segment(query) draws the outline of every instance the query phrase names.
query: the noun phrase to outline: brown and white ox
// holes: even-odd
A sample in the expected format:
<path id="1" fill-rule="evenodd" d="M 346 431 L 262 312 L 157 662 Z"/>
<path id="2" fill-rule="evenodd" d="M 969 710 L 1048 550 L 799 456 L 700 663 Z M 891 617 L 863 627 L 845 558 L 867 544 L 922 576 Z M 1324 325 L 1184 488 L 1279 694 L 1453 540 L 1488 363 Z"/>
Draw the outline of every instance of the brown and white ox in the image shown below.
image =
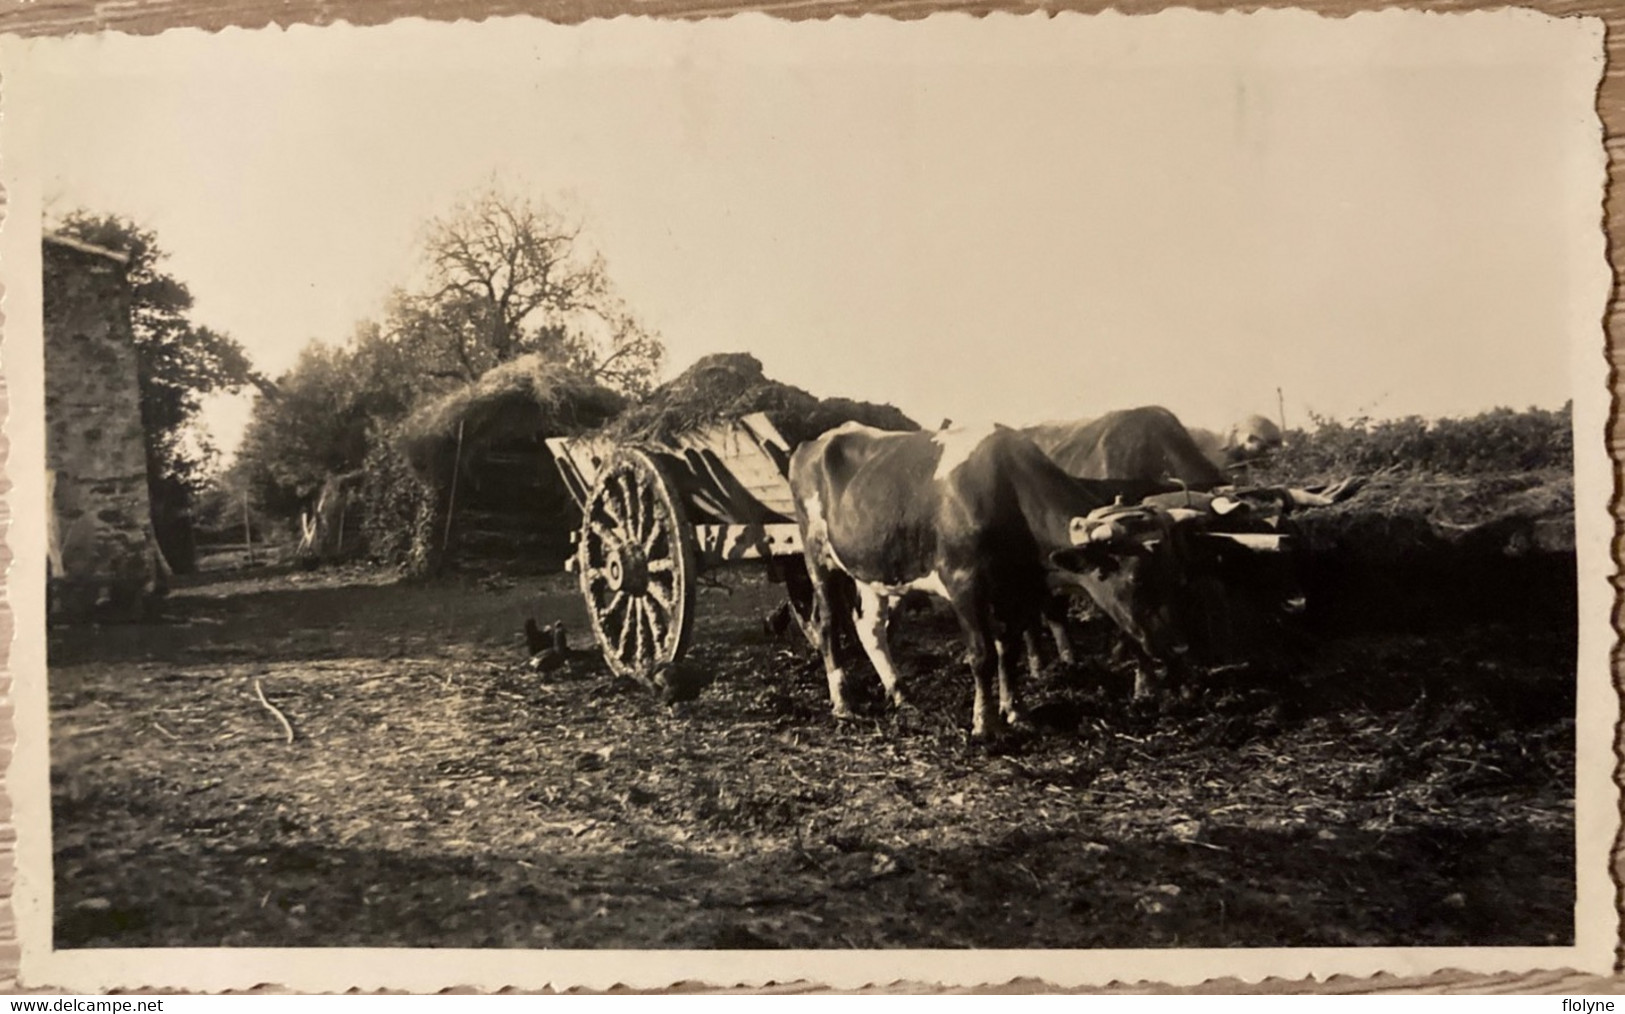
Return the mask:
<path id="1" fill-rule="evenodd" d="M 888 640 L 893 605 L 906 593 L 923 591 L 948 601 L 965 636 L 975 687 L 972 734 L 979 739 L 994 735 L 1005 722 L 1022 724 L 1013 664 L 1038 624 L 1054 588 L 1089 596 L 1148 658 L 1178 657 L 1188 649 L 1187 585 L 1203 533 L 1178 512 L 1154 506 L 1126 509 L 1114 505 L 1117 485 L 1072 479 L 1023 433 L 999 426 L 987 432 L 892 433 L 850 423 L 797 447 L 788 469 L 814 593 L 808 631 L 823 657 L 835 715 L 846 717 L 845 674 L 835 654 L 836 609 L 850 609 L 859 640 L 894 703 L 904 701 Z M 998 706 L 992 704 L 994 673 L 998 674 Z"/>

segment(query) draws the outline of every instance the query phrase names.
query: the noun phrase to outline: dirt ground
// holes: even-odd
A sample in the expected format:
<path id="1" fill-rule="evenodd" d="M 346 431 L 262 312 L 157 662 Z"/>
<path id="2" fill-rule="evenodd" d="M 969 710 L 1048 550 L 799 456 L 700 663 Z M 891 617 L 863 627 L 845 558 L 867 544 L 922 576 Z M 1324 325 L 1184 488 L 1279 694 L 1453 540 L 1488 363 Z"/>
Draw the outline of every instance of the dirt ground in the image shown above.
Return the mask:
<path id="1" fill-rule="evenodd" d="M 763 631 L 781 589 L 741 570 L 701 594 L 692 657 L 715 681 L 697 700 L 671 706 L 610 674 L 589 648 L 581 602 L 567 577 L 403 585 L 367 571 L 217 575 L 173 594 L 166 624 L 50 632 L 56 946 L 351 946 L 723 948 L 1190 947 L 1567 944 L 1573 940 L 1574 632 L 1569 627 L 1459 626 L 1442 632 L 1367 634 L 1320 641 L 1296 664 L 1216 673 L 1194 695 L 1155 714 L 1129 706 L 1127 676 L 1106 664 L 1100 637 L 1080 630 L 1086 663 L 1051 669 L 1026 695 L 1041 731 L 988 749 L 968 743 L 971 686 L 951 624 L 938 614 L 911 618 L 897 654 L 916 707 L 893 712 L 871 692 L 851 723 L 831 718 L 821 667 L 807 646 Z M 581 653 L 560 672 L 531 672 L 520 632 L 524 617 L 565 620 Z M 255 682 L 296 731 L 293 743 L 256 695 Z"/>

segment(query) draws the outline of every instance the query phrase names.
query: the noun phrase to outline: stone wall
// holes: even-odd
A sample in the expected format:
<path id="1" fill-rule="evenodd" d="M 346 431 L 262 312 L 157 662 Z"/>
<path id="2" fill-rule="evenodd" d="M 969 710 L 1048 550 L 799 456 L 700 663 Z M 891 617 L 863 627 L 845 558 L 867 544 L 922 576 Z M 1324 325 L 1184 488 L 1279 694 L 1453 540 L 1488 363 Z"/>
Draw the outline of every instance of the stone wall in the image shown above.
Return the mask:
<path id="1" fill-rule="evenodd" d="M 46 236 L 43 245 L 43 283 L 46 451 L 50 497 L 49 593 L 51 618 L 64 621 L 140 619 L 164 590 L 165 569 L 153 535 L 129 298 L 124 256 L 61 237 Z"/>

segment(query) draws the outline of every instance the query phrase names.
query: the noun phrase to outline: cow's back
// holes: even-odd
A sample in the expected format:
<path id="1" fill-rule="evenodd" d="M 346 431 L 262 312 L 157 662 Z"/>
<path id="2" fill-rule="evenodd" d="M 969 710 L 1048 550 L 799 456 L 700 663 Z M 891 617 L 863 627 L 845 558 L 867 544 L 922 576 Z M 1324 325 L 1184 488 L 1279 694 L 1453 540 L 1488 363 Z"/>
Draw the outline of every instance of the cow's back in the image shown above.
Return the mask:
<path id="1" fill-rule="evenodd" d="M 1227 476 L 1206 457 L 1178 418 L 1166 408 L 1151 406 L 1111 412 L 1095 419 L 1069 424 L 1050 424 L 1029 428 L 1028 434 L 1068 475 L 1082 479 L 1106 479 L 1155 483 L 1169 481 L 1194 489 L 1206 489 L 1225 484 Z"/>

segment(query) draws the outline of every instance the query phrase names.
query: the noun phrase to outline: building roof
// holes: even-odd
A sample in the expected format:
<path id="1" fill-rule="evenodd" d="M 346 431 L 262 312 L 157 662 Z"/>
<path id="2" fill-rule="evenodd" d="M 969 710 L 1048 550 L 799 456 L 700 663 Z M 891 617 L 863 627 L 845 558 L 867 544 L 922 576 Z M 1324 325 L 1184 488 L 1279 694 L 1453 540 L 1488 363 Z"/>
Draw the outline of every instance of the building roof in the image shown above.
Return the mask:
<path id="1" fill-rule="evenodd" d="M 45 233 L 41 238 L 45 244 L 54 245 L 82 253 L 107 259 L 122 265 L 128 265 L 129 258 L 127 254 L 91 244 L 57 233 Z"/>

